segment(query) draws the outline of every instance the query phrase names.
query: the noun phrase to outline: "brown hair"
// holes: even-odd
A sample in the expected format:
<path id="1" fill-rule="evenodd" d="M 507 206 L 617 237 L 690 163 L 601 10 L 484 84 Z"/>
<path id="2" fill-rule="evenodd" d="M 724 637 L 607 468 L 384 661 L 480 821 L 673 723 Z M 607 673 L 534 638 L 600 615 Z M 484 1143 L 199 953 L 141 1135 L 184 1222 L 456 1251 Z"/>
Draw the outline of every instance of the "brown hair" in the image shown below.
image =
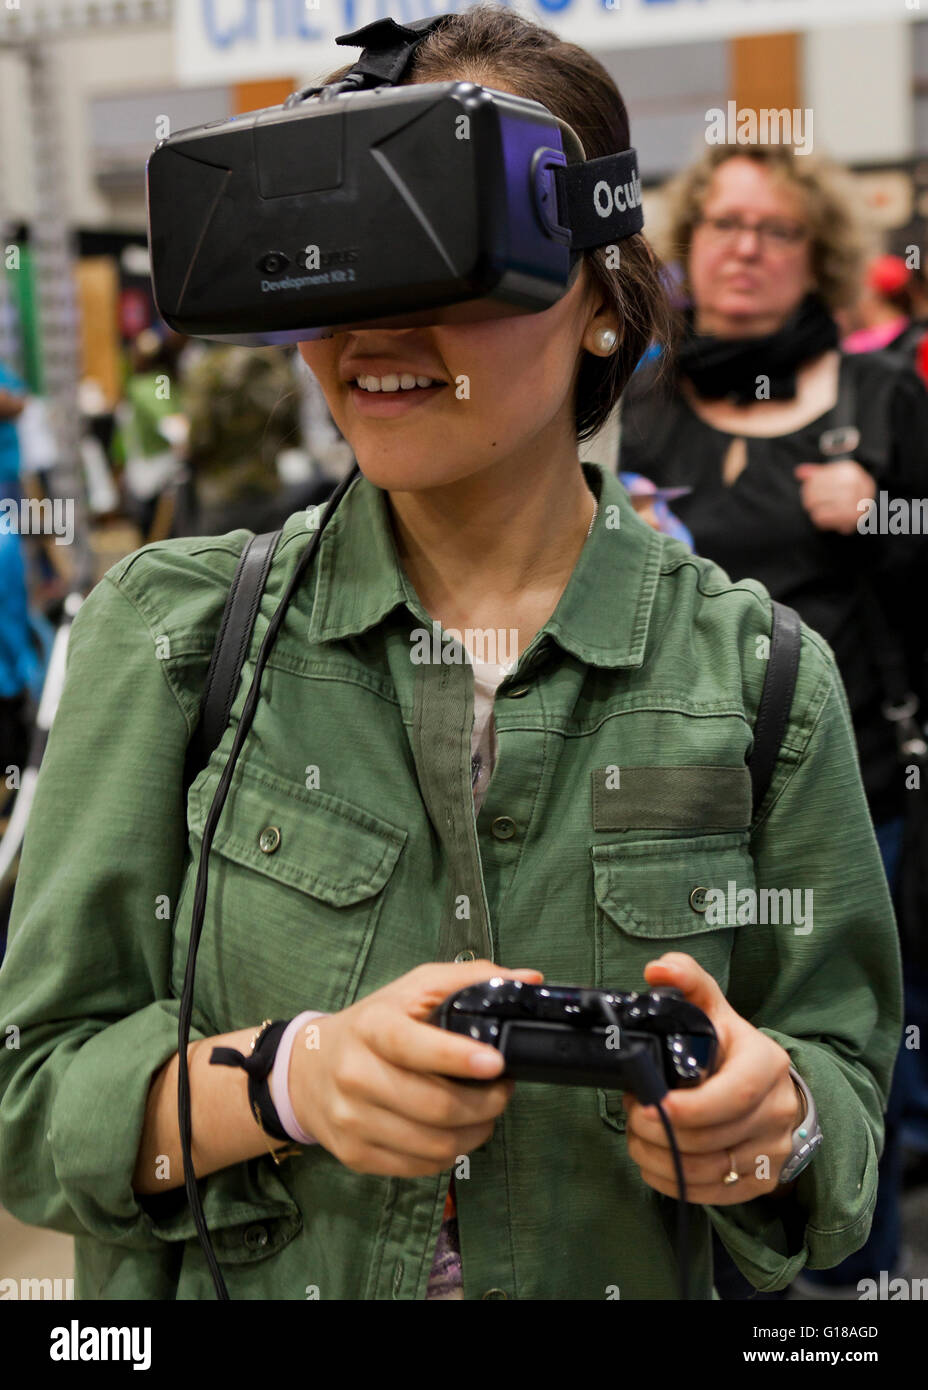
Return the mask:
<path id="1" fill-rule="evenodd" d="M 588 160 L 629 149 L 629 123 L 623 99 L 607 70 L 587 51 L 507 9 L 479 3 L 463 13 L 452 15 L 444 26 L 419 43 L 401 84 L 456 80 L 469 81 L 538 101 L 576 130 Z M 616 311 L 620 343 L 607 358 L 584 352 L 577 380 L 575 421 L 578 443 L 592 437 L 608 419 L 637 364 L 652 341 L 669 342 L 671 327 L 670 309 L 660 275 L 661 265 L 644 236 L 639 234 L 620 242 L 619 266 L 614 269 L 607 267 L 608 248 L 600 247 L 582 252 L 593 280 Z M 324 78 L 325 86 L 345 76 L 352 63 Z"/>
<path id="2" fill-rule="evenodd" d="M 715 171 L 731 158 L 745 158 L 755 161 L 799 190 L 803 198 L 811 239 L 811 267 L 820 295 L 832 311 L 851 305 L 858 295 L 868 241 L 867 231 L 856 213 L 852 187 L 847 176 L 840 168 L 814 155 L 798 155 L 790 144 L 751 145 L 743 146 L 730 144 L 710 147 L 699 160 L 676 177 L 666 188 L 667 257 L 678 260 L 686 273 L 694 228 L 703 209 Z"/>

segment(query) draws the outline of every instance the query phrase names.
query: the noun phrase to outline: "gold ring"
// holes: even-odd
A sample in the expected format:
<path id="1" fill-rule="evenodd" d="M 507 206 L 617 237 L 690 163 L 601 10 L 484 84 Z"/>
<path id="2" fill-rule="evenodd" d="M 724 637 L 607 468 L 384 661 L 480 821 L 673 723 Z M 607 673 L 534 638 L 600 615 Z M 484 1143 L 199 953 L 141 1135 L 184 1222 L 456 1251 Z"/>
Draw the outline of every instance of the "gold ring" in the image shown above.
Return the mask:
<path id="1" fill-rule="evenodd" d="M 725 1185 L 730 1185 L 735 1183 L 740 1180 L 740 1175 L 735 1169 L 733 1156 L 730 1151 L 726 1151 L 729 1164 L 729 1172 L 724 1176 L 722 1180 Z"/>

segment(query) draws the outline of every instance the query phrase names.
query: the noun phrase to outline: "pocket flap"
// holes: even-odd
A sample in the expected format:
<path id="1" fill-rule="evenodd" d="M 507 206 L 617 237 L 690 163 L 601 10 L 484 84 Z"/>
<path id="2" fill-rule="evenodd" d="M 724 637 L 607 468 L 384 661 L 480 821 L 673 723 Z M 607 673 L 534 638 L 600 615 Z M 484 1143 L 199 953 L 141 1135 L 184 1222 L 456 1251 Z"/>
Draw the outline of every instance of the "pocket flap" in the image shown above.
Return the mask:
<path id="1" fill-rule="evenodd" d="M 362 901 L 381 890 L 389 879 L 407 837 L 406 831 L 326 791 L 305 789 L 269 771 L 241 762 L 236 770 L 213 842 L 212 851 L 338 907 Z M 188 820 L 191 832 L 200 838 L 216 784 L 211 778 L 190 788 Z"/>
<path id="2" fill-rule="evenodd" d="M 607 916 L 624 931 L 633 936 L 685 936 L 722 929 L 731 923 L 720 924 L 716 916 L 705 912 L 705 895 L 711 888 L 727 893 L 730 882 L 738 889 L 755 887 L 754 865 L 748 848 L 749 830 L 738 833 L 593 845 L 594 889 L 597 902 Z"/>

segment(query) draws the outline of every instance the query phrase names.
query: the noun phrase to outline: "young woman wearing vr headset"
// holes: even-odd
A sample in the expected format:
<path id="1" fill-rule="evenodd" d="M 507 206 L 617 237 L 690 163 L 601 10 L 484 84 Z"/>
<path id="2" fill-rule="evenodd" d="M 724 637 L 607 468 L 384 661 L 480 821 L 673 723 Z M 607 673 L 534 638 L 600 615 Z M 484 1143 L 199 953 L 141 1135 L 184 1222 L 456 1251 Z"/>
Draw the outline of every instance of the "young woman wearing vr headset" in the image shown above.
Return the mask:
<path id="1" fill-rule="evenodd" d="M 614 1091 L 500 1081 L 501 1054 L 425 1022 L 442 998 L 489 976 L 623 988 L 675 985 L 713 1021 L 723 1057 L 715 1076 L 666 1098 L 688 1185 L 693 1293 L 712 1297 L 711 1228 L 757 1289 L 781 1289 L 804 1264 L 832 1265 L 866 1239 L 875 1193 L 883 1111 L 903 1015 L 893 914 L 859 777 L 844 695 L 829 648 L 804 627 L 797 686 L 769 793 L 752 814 L 747 768 L 772 619 L 769 597 L 648 527 L 608 468 L 579 462 L 578 445 L 601 428 L 666 315 L 655 259 L 639 234 L 611 267 L 605 247 L 587 253 L 572 288 L 546 311 L 470 323 L 344 332 L 300 346 L 360 467 L 279 630 L 214 842 L 188 1055 L 194 1168 L 216 1255 L 232 1298 L 675 1298 L 673 1155 L 655 1109 Z M 182 803 L 183 762 L 242 534 L 148 546 L 109 571 L 74 622 L 69 676 L 40 777 L 0 983 L 4 1019 L 22 1023 L 22 1048 L 0 1053 L 0 1199 L 22 1219 L 76 1234 L 78 1297 L 208 1298 L 211 1278 L 186 1201 L 177 1112 L 177 1018 L 194 892 L 192 869 L 233 728 Z M 538 100 L 577 131 L 589 160 L 630 146 L 625 106 L 610 76 L 588 53 L 506 10 L 477 5 L 420 43 L 404 82 L 466 80 Z M 281 1021 L 260 1125 L 240 1067 L 210 1064 L 213 1050 L 262 1048 L 261 1019 Z M 261 609 L 272 613 L 307 536 L 300 515 L 284 528 Z M 810 1140 L 816 1111 L 825 1141 L 797 1177 L 797 1133 Z M 773 889 L 783 915 L 750 910 L 763 889 Z M 454 659 L 442 636 L 454 629 L 471 659 Z M 497 634 L 502 648 L 478 650 L 474 634 Z"/>

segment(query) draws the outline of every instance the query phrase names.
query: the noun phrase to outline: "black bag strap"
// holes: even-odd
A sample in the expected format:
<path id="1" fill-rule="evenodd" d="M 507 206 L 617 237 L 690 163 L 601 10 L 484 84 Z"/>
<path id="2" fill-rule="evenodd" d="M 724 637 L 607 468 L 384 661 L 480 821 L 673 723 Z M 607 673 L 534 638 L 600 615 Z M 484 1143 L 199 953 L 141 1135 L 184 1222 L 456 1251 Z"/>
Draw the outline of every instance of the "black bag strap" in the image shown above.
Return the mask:
<path id="1" fill-rule="evenodd" d="M 185 794 L 218 745 L 228 722 L 249 648 L 262 596 L 281 530 L 252 536 L 242 550 L 225 604 L 207 674 L 201 702 L 199 722 L 188 745 L 184 774 Z"/>
<path id="2" fill-rule="evenodd" d="M 753 811 L 756 816 L 769 787 L 790 713 L 797 676 L 801 646 L 801 629 L 799 616 L 793 609 L 772 599 L 772 621 L 768 662 L 764 684 L 754 726 L 754 744 L 749 764 L 752 786 Z"/>

